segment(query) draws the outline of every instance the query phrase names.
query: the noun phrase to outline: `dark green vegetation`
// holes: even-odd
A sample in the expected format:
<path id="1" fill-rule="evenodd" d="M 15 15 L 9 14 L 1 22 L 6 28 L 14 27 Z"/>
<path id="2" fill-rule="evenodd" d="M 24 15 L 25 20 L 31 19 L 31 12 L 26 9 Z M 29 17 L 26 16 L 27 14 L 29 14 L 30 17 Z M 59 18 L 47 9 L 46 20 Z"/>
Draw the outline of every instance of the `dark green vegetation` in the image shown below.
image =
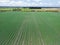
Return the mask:
<path id="1" fill-rule="evenodd" d="M 60 12 L 0 12 L 0 45 L 60 45 Z"/>
<path id="2" fill-rule="evenodd" d="M 22 7 L 18 8 L 17 7 L 15 8 L 1 8 L 0 6 L 0 12 L 6 12 L 10 11 L 8 12 L 15 11 L 26 12 L 60 12 L 60 8 L 41 8 L 37 7 L 27 8 L 20 8 Z"/>

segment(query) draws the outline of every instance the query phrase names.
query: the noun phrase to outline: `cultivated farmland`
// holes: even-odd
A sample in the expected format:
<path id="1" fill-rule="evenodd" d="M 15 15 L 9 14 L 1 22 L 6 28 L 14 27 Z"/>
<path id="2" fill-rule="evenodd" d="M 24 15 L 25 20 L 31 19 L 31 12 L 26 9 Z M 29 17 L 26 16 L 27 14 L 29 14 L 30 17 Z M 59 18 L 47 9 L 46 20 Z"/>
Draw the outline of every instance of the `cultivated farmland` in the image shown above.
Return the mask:
<path id="1" fill-rule="evenodd" d="M 0 12 L 0 45 L 60 45 L 60 12 L 14 12 L 10 11 L 12 12 Z"/>

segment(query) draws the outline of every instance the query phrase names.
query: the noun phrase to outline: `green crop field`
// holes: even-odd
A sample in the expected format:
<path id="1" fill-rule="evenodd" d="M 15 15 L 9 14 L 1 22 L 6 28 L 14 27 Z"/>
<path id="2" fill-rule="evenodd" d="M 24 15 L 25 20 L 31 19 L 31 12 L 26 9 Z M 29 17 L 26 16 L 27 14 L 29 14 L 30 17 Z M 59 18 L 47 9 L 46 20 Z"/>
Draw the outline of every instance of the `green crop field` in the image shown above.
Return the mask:
<path id="1" fill-rule="evenodd" d="M 60 12 L 0 12 L 0 45 L 60 45 Z"/>

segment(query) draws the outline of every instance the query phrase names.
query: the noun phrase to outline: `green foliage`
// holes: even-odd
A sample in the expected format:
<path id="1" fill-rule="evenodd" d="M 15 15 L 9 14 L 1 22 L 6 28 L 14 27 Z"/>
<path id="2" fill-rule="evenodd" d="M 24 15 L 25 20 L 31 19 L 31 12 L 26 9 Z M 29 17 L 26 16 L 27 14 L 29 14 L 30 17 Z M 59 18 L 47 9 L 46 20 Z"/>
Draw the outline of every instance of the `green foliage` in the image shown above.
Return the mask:
<path id="1" fill-rule="evenodd" d="M 60 12 L 60 8 L 59 10 L 49 9 L 45 8 L 47 9 L 35 9 L 23 8 L 0 8 L 0 12 L 5 12 L 12 11 L 16 11 L 27 12 Z"/>
<path id="2" fill-rule="evenodd" d="M 7 12 L 12 10 L 0 10 L 0 12 Z"/>
<path id="3" fill-rule="evenodd" d="M 21 9 L 20 8 L 17 8 L 13 9 L 13 11 L 21 11 Z"/>

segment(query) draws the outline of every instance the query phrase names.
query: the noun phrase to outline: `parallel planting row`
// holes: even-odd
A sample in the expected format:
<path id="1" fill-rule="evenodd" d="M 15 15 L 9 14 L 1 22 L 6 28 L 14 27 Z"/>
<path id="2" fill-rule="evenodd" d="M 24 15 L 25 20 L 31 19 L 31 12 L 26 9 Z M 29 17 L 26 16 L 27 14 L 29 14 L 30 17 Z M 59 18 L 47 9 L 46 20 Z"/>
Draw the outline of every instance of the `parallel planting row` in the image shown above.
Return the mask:
<path id="1" fill-rule="evenodd" d="M 0 45 L 60 45 L 60 12 L 0 12 Z"/>

